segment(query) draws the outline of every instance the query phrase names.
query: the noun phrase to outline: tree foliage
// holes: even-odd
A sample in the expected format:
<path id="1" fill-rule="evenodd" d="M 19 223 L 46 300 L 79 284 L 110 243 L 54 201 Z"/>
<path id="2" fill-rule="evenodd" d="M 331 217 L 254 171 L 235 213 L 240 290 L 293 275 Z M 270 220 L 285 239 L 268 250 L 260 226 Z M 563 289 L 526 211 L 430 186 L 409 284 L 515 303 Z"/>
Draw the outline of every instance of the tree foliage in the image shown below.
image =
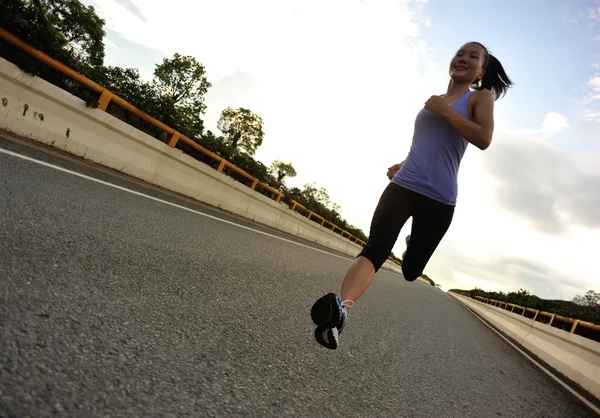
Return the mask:
<path id="1" fill-rule="evenodd" d="M 84 6 L 79 0 L 4 0 L 2 7 L 2 12 L 0 16 L 0 25 L 21 39 L 71 68 L 80 70 L 85 66 L 99 66 L 103 64 L 105 54 L 103 41 L 105 34 L 103 27 L 105 23 L 96 13 L 93 6 Z M 29 64 L 25 70 L 34 74 L 38 74 L 44 66 L 36 59 L 29 59 L 19 50 L 12 49 L 12 57 L 24 64 Z"/>
<path id="2" fill-rule="evenodd" d="M 422 274 L 422 278 L 426 280 L 430 283 L 431 286 L 435 286 L 436 285 L 434 281 L 427 275 L 426 274 Z"/>
<path id="3" fill-rule="evenodd" d="M 593 308 L 600 308 L 600 293 L 593 290 L 588 290 L 583 296 L 579 295 L 575 296 L 572 301 L 577 304 L 583 306 Z"/>
<path id="4" fill-rule="evenodd" d="M 235 109 L 228 107 L 222 111 L 219 121 L 217 124 L 218 129 L 224 134 L 226 142 L 233 148 L 239 148 L 245 151 L 250 155 L 254 155 L 256 151 L 262 144 L 264 139 L 263 122 L 262 117 L 254 113 L 250 109 L 240 108 Z"/>
<path id="5" fill-rule="evenodd" d="M 291 163 L 285 162 L 279 160 L 275 160 L 270 168 L 270 173 L 276 178 L 278 183 L 282 183 L 286 177 L 294 177 L 298 174 L 295 169 Z"/>
<path id="6" fill-rule="evenodd" d="M 104 20 L 99 17 L 92 6 L 85 6 L 77 0 L 3 0 L 0 16 L 0 26 L 24 41 L 65 65 L 85 75 L 89 75 L 91 70 L 103 64 L 104 56 Z M 0 56 L 12 62 L 28 73 L 36 75 L 89 102 L 92 96 L 91 92 L 35 58 L 4 41 L 0 41 Z"/>
<path id="7" fill-rule="evenodd" d="M 325 209 L 339 216 L 340 206 L 332 202 L 325 188 L 321 187 L 317 187 L 316 182 L 310 182 L 312 183 L 305 184 L 302 193 L 304 197 L 309 204 L 314 205 L 321 205 Z"/>
<path id="8" fill-rule="evenodd" d="M 105 55 L 103 39 L 105 35 L 103 28 L 105 22 L 97 15 L 93 6 L 85 6 L 77 0 L 32 0 L 36 8 L 48 11 L 48 24 L 52 26 L 62 43 L 63 48 L 91 66 L 98 66 L 103 64 Z M 43 12 L 40 16 L 44 16 Z"/>
<path id="9" fill-rule="evenodd" d="M 177 118 L 181 126 L 180 131 L 187 132 L 188 136 L 196 137 L 202 134 L 204 127 L 202 116 L 206 109 L 205 96 L 212 84 L 207 80 L 205 67 L 192 56 L 186 56 L 176 53 L 171 59 L 164 58 L 162 63 L 156 66 L 153 83 L 162 96 L 169 99 L 178 116 Z"/>
<path id="10" fill-rule="evenodd" d="M 93 70 L 94 79 L 115 94 L 129 102 L 138 108 L 143 110 L 151 116 L 170 126 L 177 126 L 180 131 L 186 134 L 193 134 L 194 128 L 186 123 L 186 115 L 174 106 L 172 102 L 158 90 L 154 84 L 142 80 L 137 69 L 116 67 L 100 67 Z M 165 134 L 159 129 L 112 103 L 106 111 L 145 132 L 160 139 L 164 139 Z"/>
<path id="11" fill-rule="evenodd" d="M 208 90 L 213 85 L 207 80 L 205 67 L 192 56 L 185 56 L 175 53 L 172 59 L 165 58 L 161 64 L 157 65 L 154 72 L 155 82 L 159 89 L 168 97 L 172 100 L 175 105 L 180 106 L 192 112 L 202 114 L 206 111 L 206 106 L 204 102 L 204 97 Z"/>

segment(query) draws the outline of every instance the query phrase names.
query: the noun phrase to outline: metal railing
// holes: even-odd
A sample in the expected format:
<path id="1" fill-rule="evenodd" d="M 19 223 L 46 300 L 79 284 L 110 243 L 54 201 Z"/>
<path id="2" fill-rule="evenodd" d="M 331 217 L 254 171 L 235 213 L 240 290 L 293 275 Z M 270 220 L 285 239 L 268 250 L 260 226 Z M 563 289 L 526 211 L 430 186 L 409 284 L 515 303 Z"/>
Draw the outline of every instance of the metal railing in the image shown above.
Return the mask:
<path id="1" fill-rule="evenodd" d="M 259 186 L 273 194 L 272 199 L 279 203 L 284 197 L 283 193 L 258 179 L 174 129 L 168 126 L 144 112 L 102 86 L 84 76 L 79 73 L 28 44 L 4 29 L 0 27 L 0 38 L 41 61 L 59 72 L 100 95 L 97 108 L 106 112 L 108 107 L 111 103 L 120 107 L 169 135 L 165 143 L 174 149 L 178 142 L 182 142 L 215 161 L 216 170 L 224 173 L 225 167 L 250 181 L 249 187 L 254 190 Z M 294 200 L 290 198 L 289 208 L 311 220 L 317 220 L 320 225 L 362 246 L 367 244 L 343 229 L 303 206 Z M 389 260 L 398 264 L 390 255 Z"/>
<path id="2" fill-rule="evenodd" d="M 562 316 L 556 314 L 522 306 L 502 301 L 487 298 L 480 296 L 475 296 L 472 298 L 481 302 L 495 306 L 529 318 L 537 322 L 543 322 L 552 327 L 556 320 L 569 325 L 570 325 L 570 333 L 575 334 L 578 327 L 582 327 L 582 328 L 600 333 L 600 325 L 589 322 Z M 548 322 L 539 320 L 540 317 L 544 317 L 549 318 Z M 527 315 L 528 313 L 533 315 L 532 317 Z"/>

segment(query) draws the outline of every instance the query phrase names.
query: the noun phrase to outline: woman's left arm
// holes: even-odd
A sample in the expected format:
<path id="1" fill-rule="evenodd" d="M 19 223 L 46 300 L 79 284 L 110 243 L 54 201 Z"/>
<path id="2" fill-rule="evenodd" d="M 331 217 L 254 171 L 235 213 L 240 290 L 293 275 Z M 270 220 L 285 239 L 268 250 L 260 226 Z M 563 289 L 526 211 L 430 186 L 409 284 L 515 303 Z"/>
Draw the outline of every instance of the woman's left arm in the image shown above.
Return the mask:
<path id="1" fill-rule="evenodd" d="M 450 107 L 445 108 L 442 115 L 464 138 L 475 146 L 482 150 L 487 149 L 491 144 L 494 128 L 494 98 L 492 92 L 488 90 L 482 90 L 475 93 L 472 97 L 474 101 L 473 105 L 472 120 L 467 119 Z"/>

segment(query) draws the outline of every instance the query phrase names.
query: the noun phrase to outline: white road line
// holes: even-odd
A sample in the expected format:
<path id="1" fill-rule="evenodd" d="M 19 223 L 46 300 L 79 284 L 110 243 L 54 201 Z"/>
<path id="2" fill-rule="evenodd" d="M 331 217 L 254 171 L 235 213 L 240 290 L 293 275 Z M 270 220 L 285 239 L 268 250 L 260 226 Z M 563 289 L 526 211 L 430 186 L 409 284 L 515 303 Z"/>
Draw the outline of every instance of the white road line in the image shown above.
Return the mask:
<path id="1" fill-rule="evenodd" d="M 497 334 L 509 344 L 516 350 L 544 372 L 568 391 L 576 397 L 587 406 L 595 412 L 600 415 L 600 409 L 574 390 L 568 385 L 555 375 L 530 356 L 516 345 L 482 319 L 474 310 L 470 309 L 467 305 L 463 304 L 472 314 L 493 331 Z"/>
<path id="2" fill-rule="evenodd" d="M 348 261 L 352 261 L 351 258 L 338 255 L 284 238 L 233 222 L 195 210 L 173 203 L 120 186 L 107 182 L 79 173 L 20 154 L 0 148 L 0 153 L 25 160 L 66 173 L 120 190 L 155 201 L 190 212 L 231 225 L 244 229 L 273 238 L 299 246 Z"/>

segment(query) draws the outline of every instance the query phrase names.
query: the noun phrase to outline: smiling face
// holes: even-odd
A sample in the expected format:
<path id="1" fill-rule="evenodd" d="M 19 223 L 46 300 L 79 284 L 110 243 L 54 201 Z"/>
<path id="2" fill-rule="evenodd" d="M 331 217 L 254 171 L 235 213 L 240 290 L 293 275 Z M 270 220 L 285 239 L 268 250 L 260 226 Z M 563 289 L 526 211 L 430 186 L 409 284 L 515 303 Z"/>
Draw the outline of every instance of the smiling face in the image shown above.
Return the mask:
<path id="1" fill-rule="evenodd" d="M 453 58 L 450 63 L 449 72 L 450 77 L 456 82 L 467 82 L 471 84 L 482 78 L 485 73 L 483 68 L 486 58 L 487 53 L 484 47 L 476 43 L 467 43 L 461 47 Z"/>

